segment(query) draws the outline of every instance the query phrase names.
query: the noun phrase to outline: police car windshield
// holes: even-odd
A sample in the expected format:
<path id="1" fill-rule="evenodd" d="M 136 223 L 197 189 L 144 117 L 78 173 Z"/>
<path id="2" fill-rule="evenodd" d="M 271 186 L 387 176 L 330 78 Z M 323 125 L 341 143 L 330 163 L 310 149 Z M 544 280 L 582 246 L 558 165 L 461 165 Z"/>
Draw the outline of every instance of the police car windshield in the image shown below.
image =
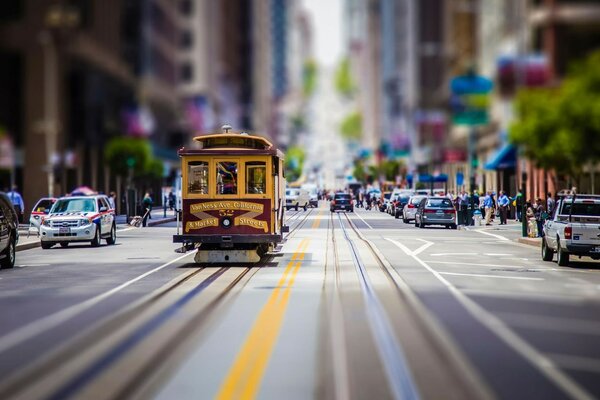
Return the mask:
<path id="1" fill-rule="evenodd" d="M 51 213 L 58 213 L 81 212 L 91 212 L 95 211 L 95 203 L 94 199 L 73 198 L 75 199 L 61 199 L 57 201 L 52 209 Z"/>

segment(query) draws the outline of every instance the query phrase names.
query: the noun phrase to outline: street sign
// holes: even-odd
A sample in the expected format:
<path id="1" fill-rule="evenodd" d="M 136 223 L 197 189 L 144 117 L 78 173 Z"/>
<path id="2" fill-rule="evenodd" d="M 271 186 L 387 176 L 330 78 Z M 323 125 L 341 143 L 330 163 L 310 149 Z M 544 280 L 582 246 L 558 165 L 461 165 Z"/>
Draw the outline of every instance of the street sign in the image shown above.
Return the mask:
<path id="1" fill-rule="evenodd" d="M 489 93 L 492 89 L 493 85 L 492 81 L 484 77 L 473 74 L 455 77 L 450 84 L 451 94 L 451 106 L 453 114 L 453 123 L 459 125 L 466 125 L 470 126 L 486 124 L 489 123 L 488 109 L 490 100 Z"/>

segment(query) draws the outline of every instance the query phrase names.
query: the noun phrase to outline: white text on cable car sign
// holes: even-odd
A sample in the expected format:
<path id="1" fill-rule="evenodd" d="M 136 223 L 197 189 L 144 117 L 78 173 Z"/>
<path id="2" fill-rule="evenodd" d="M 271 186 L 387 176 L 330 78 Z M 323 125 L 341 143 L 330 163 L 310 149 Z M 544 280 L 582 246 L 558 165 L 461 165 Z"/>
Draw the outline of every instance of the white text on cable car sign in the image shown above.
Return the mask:
<path id="1" fill-rule="evenodd" d="M 192 204 L 190 207 L 190 212 L 193 213 L 209 211 L 216 210 L 237 210 L 253 212 L 258 213 L 263 213 L 264 209 L 264 204 L 239 201 L 215 201 L 213 202 L 208 202 Z"/>

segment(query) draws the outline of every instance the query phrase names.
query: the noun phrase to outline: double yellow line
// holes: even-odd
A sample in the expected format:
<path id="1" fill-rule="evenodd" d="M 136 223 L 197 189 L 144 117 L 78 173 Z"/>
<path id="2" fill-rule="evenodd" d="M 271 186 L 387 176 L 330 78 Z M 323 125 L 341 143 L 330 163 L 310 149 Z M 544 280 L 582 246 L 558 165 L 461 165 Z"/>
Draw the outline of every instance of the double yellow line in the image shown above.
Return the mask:
<path id="1" fill-rule="evenodd" d="M 312 225 L 312 229 L 317 229 L 319 226 L 321 221 L 323 210 L 324 209 L 321 209 L 318 214 Z"/>
<path id="2" fill-rule="evenodd" d="M 216 398 L 221 400 L 228 399 L 250 399 L 256 396 L 265 371 L 280 331 L 292 288 L 297 274 L 304 258 L 310 239 L 303 239 L 293 255 L 277 285 L 260 313 L 228 374 L 223 382 Z"/>

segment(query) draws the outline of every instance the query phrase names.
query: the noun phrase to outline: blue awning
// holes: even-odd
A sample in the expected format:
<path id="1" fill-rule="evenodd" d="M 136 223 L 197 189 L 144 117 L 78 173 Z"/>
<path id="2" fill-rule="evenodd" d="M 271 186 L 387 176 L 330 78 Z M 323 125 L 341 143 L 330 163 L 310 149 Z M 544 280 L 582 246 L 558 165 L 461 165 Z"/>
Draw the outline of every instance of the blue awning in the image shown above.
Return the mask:
<path id="1" fill-rule="evenodd" d="M 429 174 L 419 174 L 418 177 L 418 181 L 423 183 L 440 182 L 447 182 L 449 177 L 445 174 L 441 174 L 434 176 L 433 176 Z M 413 178 L 412 174 L 408 174 L 406 178 L 408 182 L 408 183 L 412 185 Z"/>
<path id="2" fill-rule="evenodd" d="M 516 166 L 517 154 L 515 145 L 510 144 L 506 144 L 496 152 L 489 160 L 485 165 L 485 169 L 492 170 L 497 170 L 513 168 Z"/>

